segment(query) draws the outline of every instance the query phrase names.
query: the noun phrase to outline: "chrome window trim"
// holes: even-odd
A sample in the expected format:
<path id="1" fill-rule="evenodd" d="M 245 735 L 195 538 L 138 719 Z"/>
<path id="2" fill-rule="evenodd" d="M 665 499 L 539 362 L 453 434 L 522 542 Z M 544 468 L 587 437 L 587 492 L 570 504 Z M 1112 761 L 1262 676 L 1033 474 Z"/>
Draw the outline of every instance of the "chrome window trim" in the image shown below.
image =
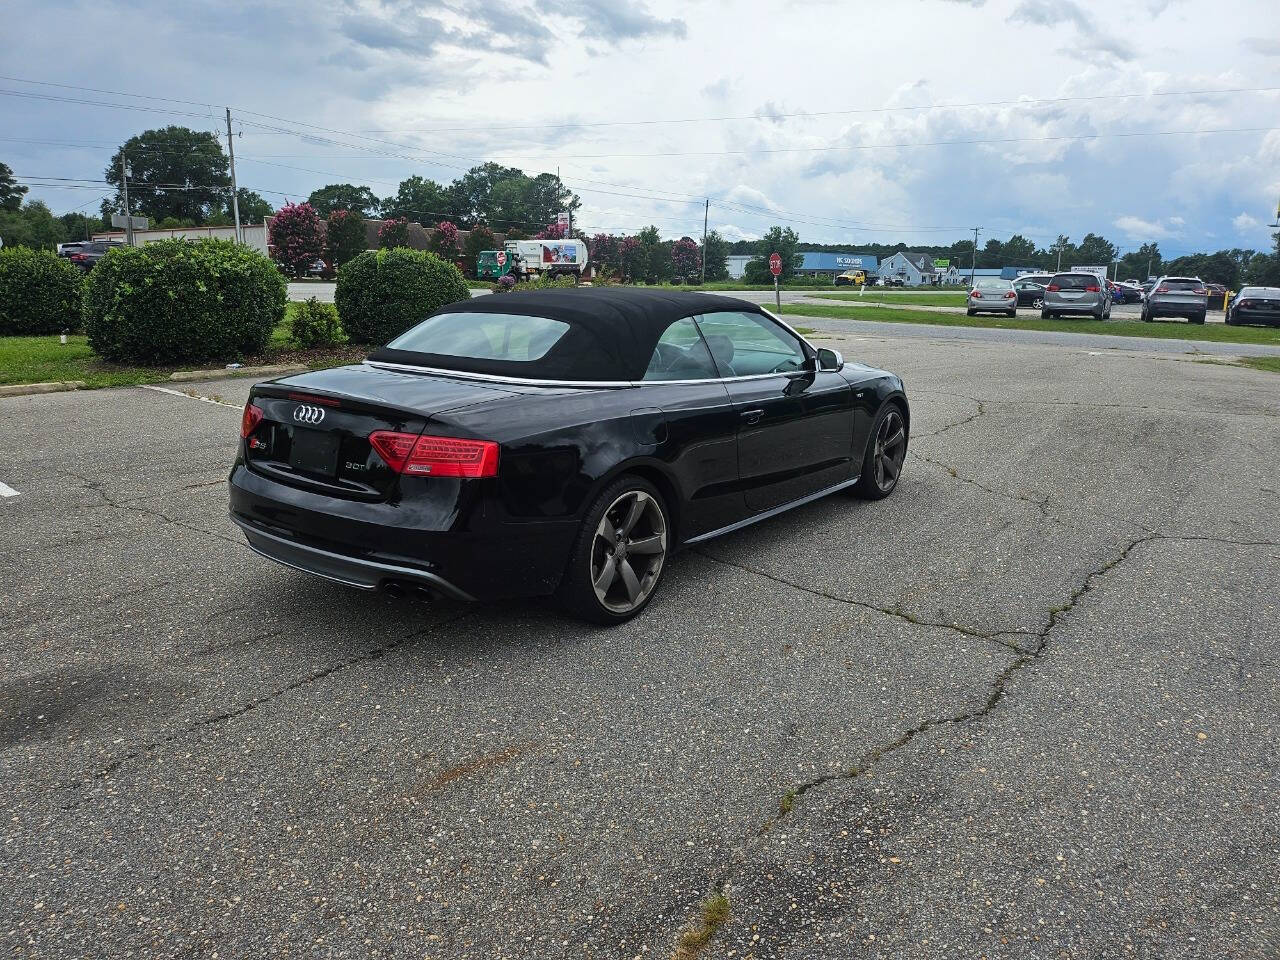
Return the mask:
<path id="1" fill-rule="evenodd" d="M 779 377 L 795 377 L 810 372 L 803 370 L 719 378 L 664 380 L 602 381 L 566 381 L 508 377 L 380 361 L 365 360 L 364 364 L 372 367 L 391 370 L 434 374 L 468 380 L 527 386 L 542 386 L 568 388 L 599 388 L 618 389 L 658 385 L 703 384 L 751 381 Z"/>

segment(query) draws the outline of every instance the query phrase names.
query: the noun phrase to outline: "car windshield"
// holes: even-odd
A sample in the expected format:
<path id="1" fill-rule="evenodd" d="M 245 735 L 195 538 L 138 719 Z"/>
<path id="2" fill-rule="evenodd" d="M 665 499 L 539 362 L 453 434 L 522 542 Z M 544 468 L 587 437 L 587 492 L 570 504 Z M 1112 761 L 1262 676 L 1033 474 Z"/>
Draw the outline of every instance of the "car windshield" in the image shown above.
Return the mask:
<path id="1" fill-rule="evenodd" d="M 1089 274 L 1059 274 L 1054 277 L 1052 283 L 1064 290 L 1084 290 L 1091 286 L 1096 287 L 1100 284 L 1098 278 Z"/>
<path id="2" fill-rule="evenodd" d="M 391 349 L 474 359 L 524 362 L 540 360 L 569 329 L 569 323 L 545 317 L 488 313 L 444 313 L 428 318 L 388 344 Z"/>
<path id="3" fill-rule="evenodd" d="M 975 287 L 982 290 L 991 289 L 1008 289 L 1010 285 L 1009 281 L 996 278 L 978 278 L 975 283 Z"/>

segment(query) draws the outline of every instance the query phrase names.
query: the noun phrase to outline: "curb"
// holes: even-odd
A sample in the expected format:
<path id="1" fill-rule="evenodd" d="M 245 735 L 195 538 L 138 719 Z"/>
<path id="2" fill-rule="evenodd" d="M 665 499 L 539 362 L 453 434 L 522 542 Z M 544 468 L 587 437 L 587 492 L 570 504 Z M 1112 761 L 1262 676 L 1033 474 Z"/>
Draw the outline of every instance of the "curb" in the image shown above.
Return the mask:
<path id="1" fill-rule="evenodd" d="M 60 382 L 48 382 L 8 385 L 0 386 L 0 397 L 31 395 L 77 390 L 85 388 L 87 384 L 83 381 L 64 381 Z"/>
<path id="2" fill-rule="evenodd" d="M 223 368 L 201 370 L 179 371 L 170 375 L 170 381 L 193 381 L 222 379 L 236 377 L 272 376 L 306 371 L 310 368 L 303 364 L 283 364 L 251 367 L 240 367 L 231 369 Z"/>

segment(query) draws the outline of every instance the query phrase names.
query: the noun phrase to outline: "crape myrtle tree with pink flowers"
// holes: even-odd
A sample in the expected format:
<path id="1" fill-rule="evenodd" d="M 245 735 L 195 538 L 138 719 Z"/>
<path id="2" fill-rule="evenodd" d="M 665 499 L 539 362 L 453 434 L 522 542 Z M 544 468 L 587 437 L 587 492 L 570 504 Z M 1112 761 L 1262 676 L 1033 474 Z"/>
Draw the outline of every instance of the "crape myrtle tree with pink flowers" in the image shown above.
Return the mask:
<path id="1" fill-rule="evenodd" d="M 270 221 L 269 234 L 270 253 L 273 260 L 287 276 L 302 277 L 322 255 L 325 247 L 324 236 L 319 215 L 310 204 L 305 202 L 298 204 L 285 204 Z"/>

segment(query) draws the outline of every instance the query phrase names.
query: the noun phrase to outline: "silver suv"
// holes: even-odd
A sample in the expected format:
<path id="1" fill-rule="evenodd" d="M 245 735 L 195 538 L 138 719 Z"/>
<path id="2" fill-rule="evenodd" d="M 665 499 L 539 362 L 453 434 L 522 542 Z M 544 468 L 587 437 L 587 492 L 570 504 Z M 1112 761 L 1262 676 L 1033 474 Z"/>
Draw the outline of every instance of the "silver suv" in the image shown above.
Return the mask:
<path id="1" fill-rule="evenodd" d="M 1043 298 L 1042 320 L 1068 314 L 1089 315 L 1098 320 L 1110 319 L 1112 300 L 1107 284 L 1095 274 L 1079 272 L 1056 273 L 1046 286 Z"/>
<path id="2" fill-rule="evenodd" d="M 1204 324 L 1207 312 L 1207 286 L 1198 278 L 1165 276 L 1159 279 L 1149 293 L 1143 307 L 1141 319 L 1146 323 L 1161 317 L 1185 318 L 1191 323 Z"/>

